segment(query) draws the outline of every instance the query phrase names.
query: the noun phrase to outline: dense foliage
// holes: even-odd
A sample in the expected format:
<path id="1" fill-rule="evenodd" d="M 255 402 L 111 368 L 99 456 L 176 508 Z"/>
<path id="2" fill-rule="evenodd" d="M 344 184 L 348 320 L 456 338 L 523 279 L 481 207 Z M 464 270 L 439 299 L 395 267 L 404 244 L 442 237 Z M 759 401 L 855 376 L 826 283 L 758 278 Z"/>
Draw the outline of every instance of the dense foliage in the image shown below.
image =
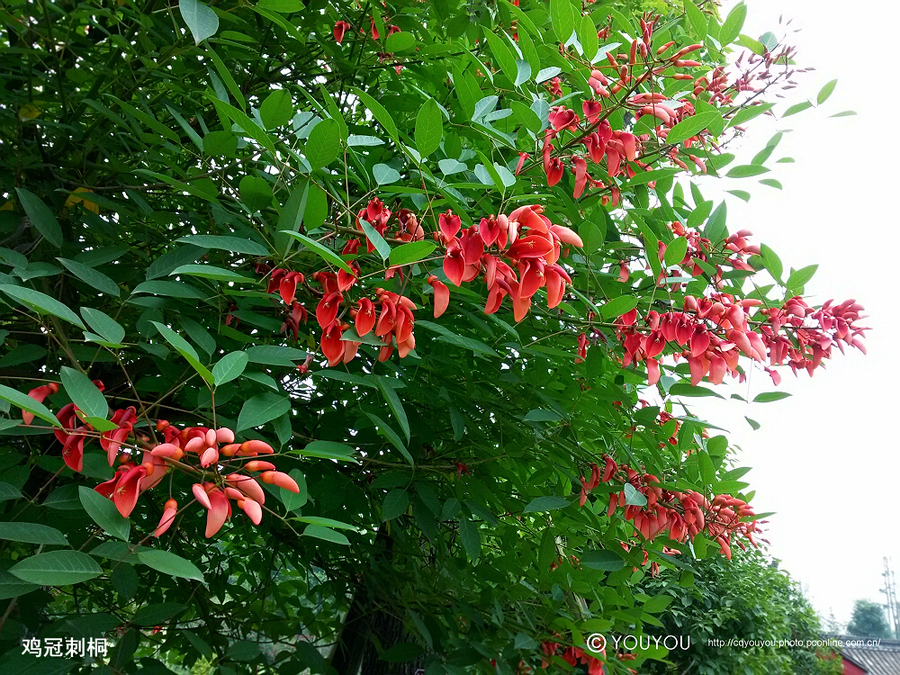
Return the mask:
<path id="1" fill-rule="evenodd" d="M 691 412 L 689 397 L 720 395 L 706 385 L 751 377 L 756 392 L 786 369 L 811 373 L 837 348 L 862 345 L 855 301 L 809 307 L 801 295 L 816 268 L 789 270 L 701 190 L 717 175 L 739 199 L 738 179 L 765 182 L 781 134 L 769 140 L 749 164 L 736 166 L 725 145 L 762 113 L 795 114 L 812 103 L 774 108 L 774 96 L 798 71 L 775 35 L 743 36 L 744 5 L 722 17 L 713 3 L 523 1 L 350 3 L 333 0 L 12 2 L 0 9 L 6 36 L 0 44 L 0 337 L 2 341 L 0 523 L 3 672 L 35 667 L 78 669 L 94 660 L 24 654 L 22 641 L 109 637 L 114 673 L 169 666 L 294 672 L 525 672 L 532 669 L 626 672 L 667 649 L 591 652 L 589 633 L 644 635 L 678 594 L 640 584 L 663 567 L 687 569 L 754 545 L 758 527 L 743 469 L 732 466 L 727 438 Z M 775 401 L 784 394 L 762 391 L 755 400 Z"/>
<path id="2" fill-rule="evenodd" d="M 643 584 L 647 592 L 671 594 L 676 598 L 661 618 L 663 626 L 656 633 L 691 635 L 690 648 L 670 651 L 669 658 L 674 664 L 668 666 L 658 663 L 645 665 L 646 673 L 691 673 L 714 675 L 718 673 L 751 673 L 820 674 L 841 672 L 841 662 L 825 646 L 818 617 L 796 583 L 758 552 L 749 551 L 728 564 L 720 558 L 708 558 L 695 563 L 692 570 L 668 569 Z M 743 645 L 717 644 L 722 635 L 745 640 Z"/>
<path id="3" fill-rule="evenodd" d="M 892 637 L 891 628 L 885 616 L 882 605 L 869 600 L 861 599 L 855 602 L 851 619 L 847 626 L 848 634 L 861 637 L 884 638 Z"/>

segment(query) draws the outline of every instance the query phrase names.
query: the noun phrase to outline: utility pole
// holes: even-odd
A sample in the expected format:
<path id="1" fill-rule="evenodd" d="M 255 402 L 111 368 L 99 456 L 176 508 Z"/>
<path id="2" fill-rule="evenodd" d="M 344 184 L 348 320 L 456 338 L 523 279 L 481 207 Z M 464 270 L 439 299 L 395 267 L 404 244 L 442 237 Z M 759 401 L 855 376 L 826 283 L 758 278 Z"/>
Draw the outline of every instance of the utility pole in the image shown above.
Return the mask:
<path id="1" fill-rule="evenodd" d="M 884 585 L 880 592 L 885 593 L 886 599 L 887 617 L 888 623 L 893 629 L 895 638 L 900 639 L 900 606 L 898 606 L 897 598 L 895 588 L 894 574 L 889 559 L 884 556 L 884 571 L 882 575 L 884 579 Z"/>

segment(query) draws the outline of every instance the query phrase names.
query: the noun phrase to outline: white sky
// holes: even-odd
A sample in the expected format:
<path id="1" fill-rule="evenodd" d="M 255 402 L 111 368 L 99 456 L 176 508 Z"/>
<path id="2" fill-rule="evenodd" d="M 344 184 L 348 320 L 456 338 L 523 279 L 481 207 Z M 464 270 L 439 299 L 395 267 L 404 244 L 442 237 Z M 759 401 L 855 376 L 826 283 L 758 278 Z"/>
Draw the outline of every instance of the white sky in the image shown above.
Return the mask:
<path id="1" fill-rule="evenodd" d="M 900 267 L 896 201 L 900 143 L 895 129 L 899 99 L 891 42 L 878 28 L 898 26 L 900 11 L 895 3 L 874 0 L 856 8 L 810 0 L 749 1 L 749 13 L 743 32 L 755 38 L 768 30 L 798 46 L 797 64 L 817 69 L 796 78 L 799 85 L 780 108 L 815 96 L 823 84 L 838 77 L 838 88 L 823 106 L 768 125 L 751 122 L 734 165 L 748 162 L 777 129 L 790 129 L 768 164 L 774 171 L 759 178 L 774 177 L 784 185 L 783 192 L 757 183 L 758 178 L 726 179 L 725 189 L 745 189 L 753 194 L 749 204 L 727 194 L 729 230 L 752 229 L 754 243 L 766 243 L 781 257 L 786 270 L 819 263 L 818 273 L 805 288 L 812 304 L 855 297 L 866 309 L 868 357 L 853 349 L 835 357 L 811 379 L 803 373 L 796 379 L 784 369 L 782 386 L 794 397 L 774 403 L 745 405 L 735 400 L 694 407 L 711 421 L 729 429 L 732 441 L 743 449 L 740 464 L 755 468 L 746 477 L 758 493 L 753 503 L 758 512 L 776 511 L 769 525 L 770 552 L 799 581 L 821 616 L 827 617 L 832 610 L 838 622 L 849 622 L 854 600 L 862 597 L 881 603 L 883 556 L 892 558 L 896 578 L 900 582 L 900 505 L 897 500 L 900 465 L 894 415 L 900 415 L 894 399 L 898 369 L 889 344 L 900 336 L 892 279 Z M 751 396 L 773 389 L 769 378 L 759 371 L 741 393 Z M 764 425 L 754 432 L 743 419 L 744 414 Z M 830 119 L 829 115 L 850 109 L 858 116 Z M 795 164 L 773 164 L 781 156 L 795 157 Z"/>

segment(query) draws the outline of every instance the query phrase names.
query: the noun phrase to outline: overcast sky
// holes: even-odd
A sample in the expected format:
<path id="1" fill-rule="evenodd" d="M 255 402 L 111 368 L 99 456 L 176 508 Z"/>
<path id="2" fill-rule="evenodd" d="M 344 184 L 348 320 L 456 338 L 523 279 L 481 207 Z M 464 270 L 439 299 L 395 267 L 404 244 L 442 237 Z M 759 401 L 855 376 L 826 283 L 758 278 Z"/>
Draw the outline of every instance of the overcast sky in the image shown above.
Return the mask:
<path id="1" fill-rule="evenodd" d="M 898 371 L 891 344 L 900 334 L 893 284 L 900 270 L 897 206 L 900 147 L 895 126 L 900 100 L 890 38 L 878 29 L 898 26 L 898 5 L 883 0 L 827 7 L 819 0 L 750 1 L 744 33 L 756 38 L 768 30 L 798 46 L 797 62 L 817 69 L 797 78 L 798 84 L 780 108 L 815 96 L 824 83 L 838 77 L 837 89 L 824 106 L 778 121 L 750 125 L 738 153 L 748 161 L 778 129 L 791 129 L 772 157 L 793 156 L 794 164 L 775 164 L 768 175 L 785 185 L 782 191 L 758 184 L 757 178 L 728 179 L 725 188 L 751 191 L 749 204 L 727 194 L 729 230 L 747 228 L 778 253 L 787 269 L 818 263 L 819 271 L 805 289 L 813 304 L 855 297 L 866 309 L 868 357 L 853 349 L 837 354 L 813 379 L 802 373 L 797 379 L 785 368 L 782 387 L 793 394 L 792 398 L 770 404 L 704 404 L 702 411 L 710 421 L 729 427 L 733 442 L 742 447 L 741 464 L 754 467 L 747 477 L 757 491 L 754 504 L 758 511 L 776 511 L 769 526 L 770 551 L 799 582 L 821 615 L 846 623 L 858 597 L 881 602 L 883 557 L 891 557 L 900 582 L 900 486 L 900 457 L 895 427 L 900 415 L 896 400 Z M 773 388 L 766 374 L 758 372 L 740 392 L 748 398 Z M 857 116 L 829 119 L 830 115 L 851 108 Z M 745 414 L 763 424 L 756 432 L 744 420 Z"/>

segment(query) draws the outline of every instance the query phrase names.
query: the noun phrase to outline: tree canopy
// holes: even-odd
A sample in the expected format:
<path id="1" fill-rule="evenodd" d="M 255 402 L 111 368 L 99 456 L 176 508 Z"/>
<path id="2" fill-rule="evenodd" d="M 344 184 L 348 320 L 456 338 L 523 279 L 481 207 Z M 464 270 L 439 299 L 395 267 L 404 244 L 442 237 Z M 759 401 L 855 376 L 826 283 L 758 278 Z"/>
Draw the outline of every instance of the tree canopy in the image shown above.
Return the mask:
<path id="1" fill-rule="evenodd" d="M 667 649 L 591 651 L 590 634 L 648 635 L 676 595 L 641 583 L 664 567 L 688 571 L 755 546 L 760 528 L 745 470 L 734 465 L 727 436 L 692 412 L 691 397 L 720 395 L 714 386 L 731 380 L 779 383 L 784 369 L 805 377 L 845 345 L 863 349 L 860 307 L 854 300 L 812 306 L 802 297 L 816 266 L 794 270 L 727 215 L 726 202 L 709 196 L 717 176 L 733 197 L 748 199 L 745 183 L 781 186 L 766 175 L 779 158 L 777 133 L 744 165 L 727 148 L 760 115 L 794 115 L 814 104 L 776 105 L 780 90 L 803 72 L 774 34 L 743 35 L 744 4 L 722 17 L 714 3 L 407 0 L 357 4 L 335 0 L 13 2 L 0 9 L 6 37 L 0 43 L 0 378 L 0 525 L 3 670 L 20 673 L 39 662 L 22 642 L 109 637 L 111 672 L 174 668 L 326 673 L 580 671 L 622 673 L 667 656 Z M 90 666 L 92 654 L 67 659 L 64 651 L 38 660 L 60 672 Z M 755 393 L 755 401 L 776 401 L 786 395 L 776 390 Z"/>
<path id="2" fill-rule="evenodd" d="M 886 619 L 882 605 L 866 599 L 860 599 L 855 602 L 851 619 L 847 626 L 847 632 L 851 635 L 863 637 L 882 638 L 890 638 L 892 634 L 891 628 Z"/>

